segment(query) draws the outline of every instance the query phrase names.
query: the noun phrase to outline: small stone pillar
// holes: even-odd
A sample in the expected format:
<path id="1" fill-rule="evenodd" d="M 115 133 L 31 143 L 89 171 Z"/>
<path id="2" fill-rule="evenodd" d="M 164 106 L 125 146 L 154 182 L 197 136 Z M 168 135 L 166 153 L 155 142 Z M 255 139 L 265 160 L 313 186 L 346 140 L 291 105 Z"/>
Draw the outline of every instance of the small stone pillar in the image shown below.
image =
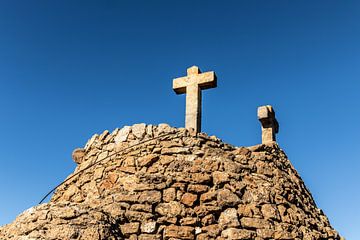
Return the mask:
<path id="1" fill-rule="evenodd" d="M 279 129 L 279 125 L 275 117 L 275 112 L 271 105 L 265 105 L 267 106 L 262 106 L 258 107 L 258 111 L 257 112 L 258 118 L 261 123 L 262 127 L 262 142 L 263 144 L 273 142 L 277 141 L 276 140 L 276 133 L 278 133 Z"/>

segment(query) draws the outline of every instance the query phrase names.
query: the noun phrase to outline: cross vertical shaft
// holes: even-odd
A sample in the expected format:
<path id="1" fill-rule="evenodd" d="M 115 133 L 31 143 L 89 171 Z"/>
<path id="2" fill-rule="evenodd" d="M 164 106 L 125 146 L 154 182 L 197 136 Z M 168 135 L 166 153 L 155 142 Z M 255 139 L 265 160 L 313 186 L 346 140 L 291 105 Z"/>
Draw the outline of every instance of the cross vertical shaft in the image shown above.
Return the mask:
<path id="1" fill-rule="evenodd" d="M 192 84 L 187 87 L 186 96 L 186 107 L 185 124 L 186 128 L 190 129 L 191 128 L 195 129 L 196 132 L 201 132 L 201 101 L 202 95 L 198 85 L 196 84 Z"/>
<path id="2" fill-rule="evenodd" d="M 194 66 L 187 69 L 187 76 L 174 79 L 173 82 L 173 90 L 178 94 L 182 94 L 186 93 L 186 103 L 185 126 L 188 129 L 194 129 L 196 133 L 201 132 L 201 109 L 202 97 L 201 90 L 212 88 L 216 87 L 217 83 L 216 76 L 214 72 L 208 72 L 202 73 L 198 67 Z"/>

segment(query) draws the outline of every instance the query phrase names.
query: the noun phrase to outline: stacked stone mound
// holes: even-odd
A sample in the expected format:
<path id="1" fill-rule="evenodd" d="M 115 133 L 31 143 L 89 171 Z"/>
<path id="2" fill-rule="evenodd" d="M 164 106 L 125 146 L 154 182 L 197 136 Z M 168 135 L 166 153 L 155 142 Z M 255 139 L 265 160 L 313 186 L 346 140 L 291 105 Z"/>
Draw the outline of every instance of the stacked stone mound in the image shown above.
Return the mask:
<path id="1" fill-rule="evenodd" d="M 107 131 L 100 135 L 94 135 L 86 145 L 82 154 L 75 156 L 78 165 L 75 171 L 62 186 L 57 189 L 50 202 L 31 208 L 22 214 L 12 223 L 0 228 L 0 239 L 136 239 L 140 240 L 157 239 L 285 239 L 340 239 L 338 233 L 331 227 L 327 218 L 321 210 L 317 208 L 312 197 L 298 174 L 277 144 L 260 145 L 251 147 L 234 147 L 224 143 L 214 136 L 210 137 L 203 133 L 195 134 L 185 129 L 172 128 L 164 124 L 157 126 L 138 124 L 133 126 L 117 129 L 111 134 Z"/>

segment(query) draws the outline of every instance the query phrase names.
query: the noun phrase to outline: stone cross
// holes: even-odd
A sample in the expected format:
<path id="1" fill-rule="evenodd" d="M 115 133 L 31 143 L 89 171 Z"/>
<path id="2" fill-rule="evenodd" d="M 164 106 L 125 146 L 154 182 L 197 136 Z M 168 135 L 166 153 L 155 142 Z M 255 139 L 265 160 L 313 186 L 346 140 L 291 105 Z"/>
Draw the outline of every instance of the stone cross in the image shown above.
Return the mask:
<path id="1" fill-rule="evenodd" d="M 185 127 L 188 129 L 193 128 L 195 131 L 197 133 L 201 131 L 201 90 L 212 88 L 215 88 L 217 85 L 217 77 L 213 71 L 209 72 L 201 73 L 200 69 L 196 66 L 193 66 L 187 69 L 187 76 L 174 79 L 173 82 L 173 89 L 177 94 L 181 94 L 186 93 L 186 106 Z"/>
<path id="2" fill-rule="evenodd" d="M 262 127 L 262 144 L 266 143 L 275 142 L 276 140 L 276 133 L 278 133 L 279 129 L 279 125 L 275 117 L 275 112 L 272 107 L 273 106 L 267 105 L 266 106 L 262 106 L 258 107 L 258 111 L 257 112 L 258 118 L 261 123 Z"/>

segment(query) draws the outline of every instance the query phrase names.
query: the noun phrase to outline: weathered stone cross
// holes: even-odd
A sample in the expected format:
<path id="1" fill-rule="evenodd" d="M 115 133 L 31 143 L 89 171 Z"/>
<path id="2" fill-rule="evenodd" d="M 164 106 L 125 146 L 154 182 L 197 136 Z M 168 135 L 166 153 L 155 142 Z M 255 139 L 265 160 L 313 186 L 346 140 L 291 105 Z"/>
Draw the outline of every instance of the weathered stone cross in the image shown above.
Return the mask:
<path id="1" fill-rule="evenodd" d="M 185 127 L 188 129 L 193 128 L 195 131 L 197 133 L 201 131 L 201 90 L 212 88 L 215 88 L 217 85 L 217 77 L 213 71 L 209 72 L 201 73 L 200 69 L 196 66 L 193 66 L 187 69 L 187 76 L 174 79 L 173 82 L 173 89 L 177 94 L 181 94 L 186 93 L 186 106 Z"/>
<path id="2" fill-rule="evenodd" d="M 276 141 L 276 134 L 279 130 L 279 126 L 278 122 L 275 117 L 275 112 L 272 107 L 273 106 L 267 105 L 266 106 L 262 106 L 258 107 L 258 113 L 257 111 L 258 118 L 261 123 L 262 127 L 262 143 L 268 143 Z"/>

